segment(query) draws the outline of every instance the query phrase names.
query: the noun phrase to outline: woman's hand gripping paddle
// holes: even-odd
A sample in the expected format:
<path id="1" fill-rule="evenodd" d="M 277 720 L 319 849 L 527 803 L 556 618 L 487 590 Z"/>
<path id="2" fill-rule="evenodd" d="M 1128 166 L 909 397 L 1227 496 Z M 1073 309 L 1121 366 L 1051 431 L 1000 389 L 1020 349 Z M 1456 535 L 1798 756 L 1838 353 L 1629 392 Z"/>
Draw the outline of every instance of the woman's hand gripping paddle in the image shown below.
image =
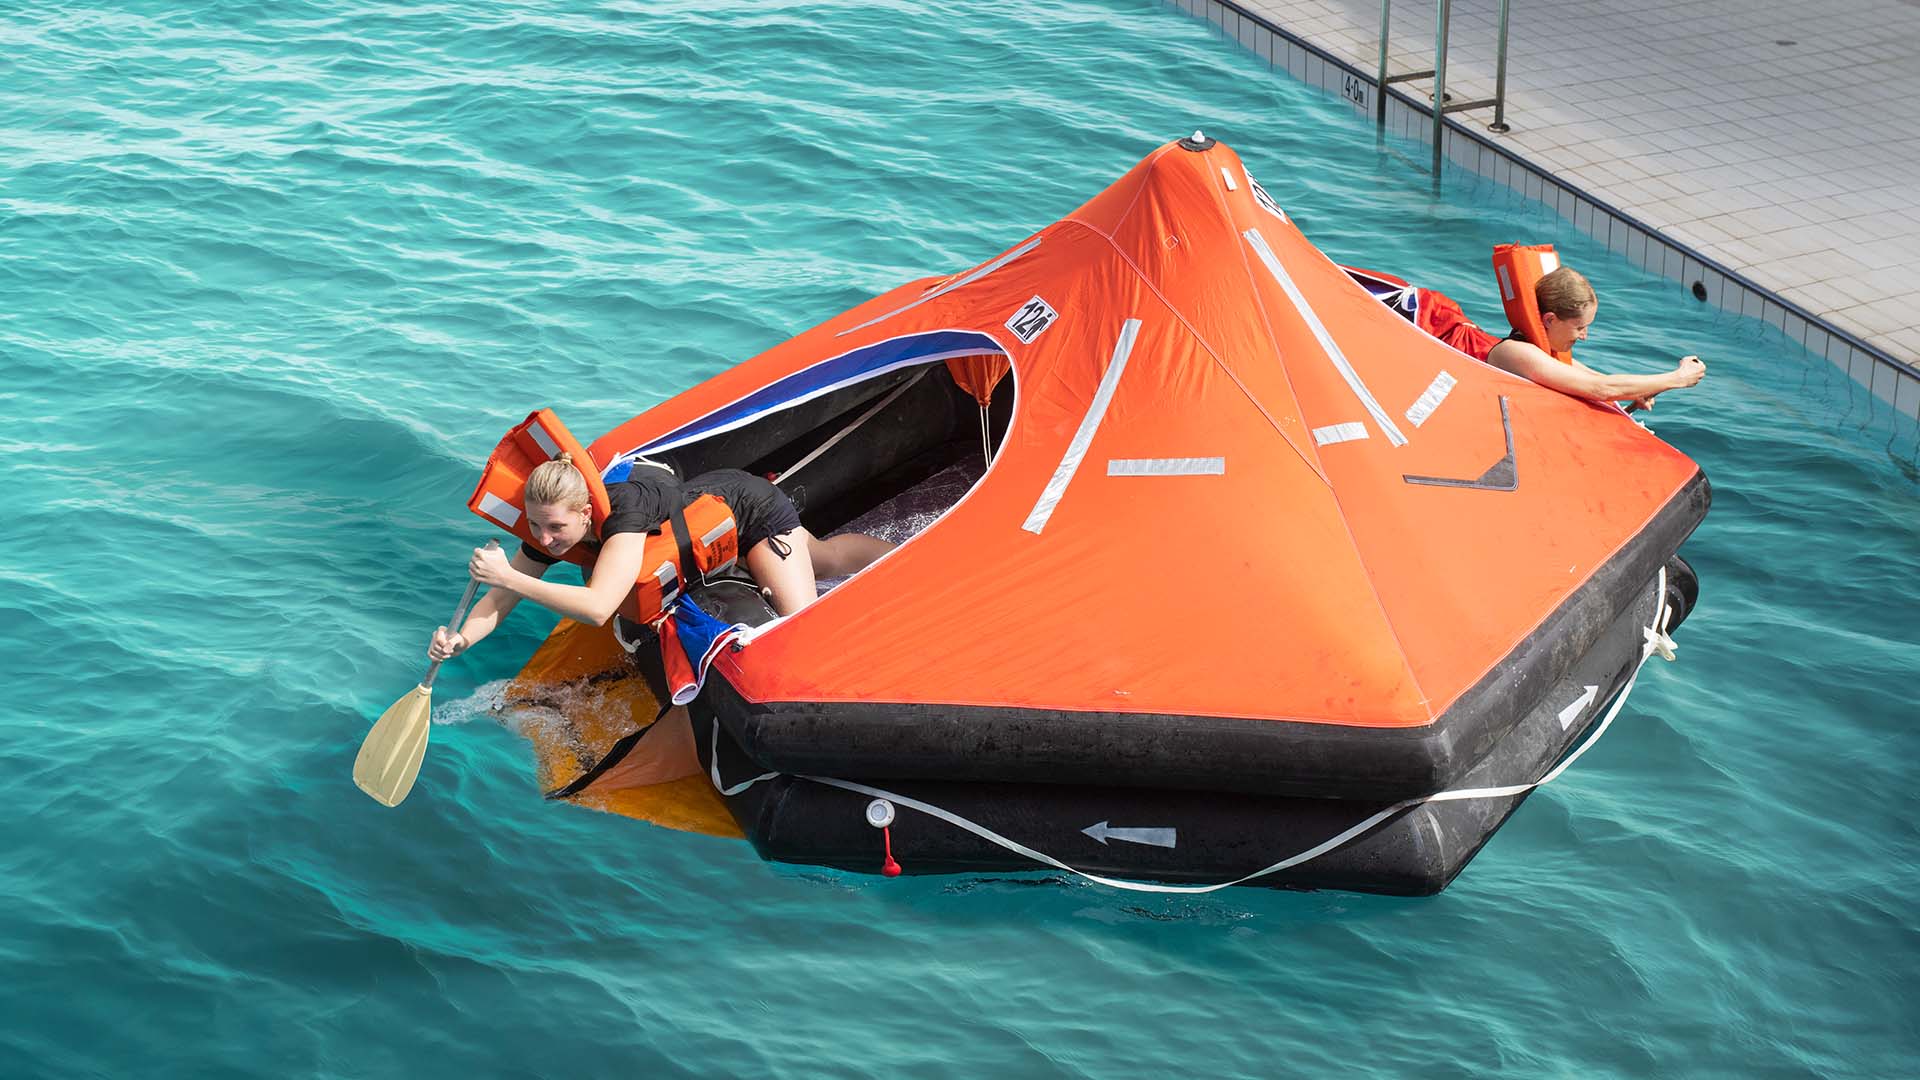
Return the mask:
<path id="1" fill-rule="evenodd" d="M 434 661 L 416 687 L 387 709 L 374 724 L 358 753 L 352 770 L 355 784 L 375 800 L 391 808 L 407 798 L 421 767 L 430 732 L 431 687 L 442 661 Z M 447 627 L 457 630 L 479 587 L 479 581 L 471 579 Z M 498 548 L 498 540 L 489 540 L 487 548 Z"/>

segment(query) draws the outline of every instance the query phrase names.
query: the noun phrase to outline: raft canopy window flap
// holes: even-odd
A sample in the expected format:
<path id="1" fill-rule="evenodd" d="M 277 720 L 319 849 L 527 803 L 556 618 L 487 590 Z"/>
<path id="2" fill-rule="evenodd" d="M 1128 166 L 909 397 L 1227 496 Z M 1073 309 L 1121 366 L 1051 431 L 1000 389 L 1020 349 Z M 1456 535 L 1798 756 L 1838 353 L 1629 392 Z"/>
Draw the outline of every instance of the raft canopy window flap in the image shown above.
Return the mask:
<path id="1" fill-rule="evenodd" d="M 973 331 L 943 330 L 888 339 L 819 362 L 758 389 L 724 407 L 640 447 L 620 453 L 602 473 L 610 478 L 643 456 L 660 454 L 743 426 L 843 388 L 902 369 L 962 357 L 986 354 L 1005 355 L 1003 349 L 988 335 Z"/>

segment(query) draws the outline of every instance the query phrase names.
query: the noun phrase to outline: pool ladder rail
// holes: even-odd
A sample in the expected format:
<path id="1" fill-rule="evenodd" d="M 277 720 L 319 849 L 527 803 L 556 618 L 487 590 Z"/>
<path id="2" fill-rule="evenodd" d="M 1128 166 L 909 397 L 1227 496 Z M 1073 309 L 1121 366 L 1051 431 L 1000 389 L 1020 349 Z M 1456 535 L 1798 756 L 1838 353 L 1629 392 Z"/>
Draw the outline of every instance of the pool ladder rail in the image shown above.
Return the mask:
<path id="1" fill-rule="evenodd" d="M 1434 66 L 1429 70 L 1389 74 L 1389 36 L 1392 0 L 1382 0 L 1376 108 L 1376 123 L 1384 128 L 1387 103 L 1386 89 L 1390 84 L 1429 78 L 1434 79 L 1432 121 L 1432 159 L 1434 176 L 1438 178 L 1444 154 L 1444 114 L 1493 106 L 1495 113 L 1488 129 L 1497 134 L 1505 134 L 1511 127 L 1504 121 L 1510 0 L 1501 0 L 1498 36 L 1495 97 L 1447 104 L 1445 92 L 1451 0 L 1437 0 Z"/>

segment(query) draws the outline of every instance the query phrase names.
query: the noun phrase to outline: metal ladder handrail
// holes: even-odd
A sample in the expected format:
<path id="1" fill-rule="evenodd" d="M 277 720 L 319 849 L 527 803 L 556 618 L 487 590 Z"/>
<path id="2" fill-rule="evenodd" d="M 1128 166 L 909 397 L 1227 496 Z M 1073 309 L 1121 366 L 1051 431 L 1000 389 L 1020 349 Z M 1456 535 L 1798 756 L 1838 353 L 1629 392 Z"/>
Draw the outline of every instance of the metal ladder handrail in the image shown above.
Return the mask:
<path id="1" fill-rule="evenodd" d="M 1432 77 L 1434 81 L 1432 120 L 1433 171 L 1437 181 L 1443 159 L 1444 116 L 1448 113 L 1494 106 L 1496 116 L 1487 128 L 1496 133 L 1505 133 L 1511 129 L 1504 121 L 1510 0 L 1501 0 L 1497 52 L 1496 94 L 1493 98 L 1447 104 L 1445 90 L 1451 0 L 1437 0 L 1436 34 L 1434 67 L 1429 70 L 1389 75 L 1391 0 L 1382 0 L 1376 111 L 1377 125 L 1385 127 L 1388 84 Z"/>

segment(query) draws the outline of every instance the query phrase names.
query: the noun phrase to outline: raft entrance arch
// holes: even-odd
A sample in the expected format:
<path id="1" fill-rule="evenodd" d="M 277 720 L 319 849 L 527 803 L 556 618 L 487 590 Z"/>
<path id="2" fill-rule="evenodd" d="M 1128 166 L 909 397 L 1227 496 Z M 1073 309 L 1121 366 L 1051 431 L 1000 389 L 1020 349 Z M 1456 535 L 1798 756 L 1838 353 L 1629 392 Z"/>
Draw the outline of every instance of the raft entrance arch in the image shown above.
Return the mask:
<path id="1" fill-rule="evenodd" d="M 926 528 L 964 498 L 982 478 L 1014 414 L 1017 392 L 1008 356 L 991 335 L 971 330 L 947 329 L 892 338 L 830 357 L 765 385 L 650 442 L 618 454 L 602 472 L 608 482 L 624 479 L 641 458 L 672 464 L 684 478 L 717 468 L 736 468 L 771 478 L 794 501 L 807 528 L 822 537 L 850 528 L 901 543 Z"/>

